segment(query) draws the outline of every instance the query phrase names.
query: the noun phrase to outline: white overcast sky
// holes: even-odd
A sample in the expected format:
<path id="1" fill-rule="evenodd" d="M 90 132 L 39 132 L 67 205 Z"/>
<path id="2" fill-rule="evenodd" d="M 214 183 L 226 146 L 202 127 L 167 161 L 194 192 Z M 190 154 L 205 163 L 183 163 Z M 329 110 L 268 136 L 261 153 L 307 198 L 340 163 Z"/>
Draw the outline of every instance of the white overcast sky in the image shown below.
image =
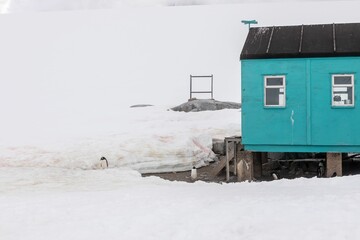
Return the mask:
<path id="1" fill-rule="evenodd" d="M 0 13 L 28 12 L 39 11 L 55 11 L 79 9 L 116 8 L 121 7 L 122 5 L 145 6 L 163 5 L 167 6 L 188 5 L 218 4 L 245 3 L 272 2 L 287 2 L 291 1 L 296 2 L 310 1 L 308 2 L 325 1 L 350 1 L 348 0 L 279 0 L 88 0 L 86 1 L 78 0 L 9 0 L 0 0 Z M 357 0 L 349 0 L 352 1 L 359 1 Z"/>

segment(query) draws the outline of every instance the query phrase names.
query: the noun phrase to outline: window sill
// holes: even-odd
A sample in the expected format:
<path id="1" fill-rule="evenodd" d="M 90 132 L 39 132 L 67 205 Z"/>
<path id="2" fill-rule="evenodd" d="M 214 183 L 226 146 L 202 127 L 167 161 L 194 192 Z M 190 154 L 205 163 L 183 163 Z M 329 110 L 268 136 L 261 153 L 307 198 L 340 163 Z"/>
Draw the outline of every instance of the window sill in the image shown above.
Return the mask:
<path id="1" fill-rule="evenodd" d="M 331 108 L 336 109 L 350 109 L 355 108 L 355 105 L 349 105 L 347 106 L 331 106 Z"/>
<path id="2" fill-rule="evenodd" d="M 287 107 L 285 106 L 265 106 L 262 108 L 267 109 L 284 109 Z"/>

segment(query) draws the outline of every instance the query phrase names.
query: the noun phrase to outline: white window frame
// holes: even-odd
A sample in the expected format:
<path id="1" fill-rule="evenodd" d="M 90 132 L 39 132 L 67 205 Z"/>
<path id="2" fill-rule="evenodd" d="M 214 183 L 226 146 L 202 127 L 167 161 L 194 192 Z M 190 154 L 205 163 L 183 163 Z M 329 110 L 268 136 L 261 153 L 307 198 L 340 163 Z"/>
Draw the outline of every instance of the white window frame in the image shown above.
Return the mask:
<path id="1" fill-rule="evenodd" d="M 286 76 L 284 75 L 267 75 L 265 76 L 264 77 L 264 107 L 271 107 L 278 108 L 282 108 L 286 107 Z M 281 104 L 277 105 L 267 105 L 266 102 L 266 90 L 270 88 L 283 88 L 284 94 L 284 100 L 282 106 Z M 267 79 L 271 79 L 272 78 L 282 78 L 283 80 L 283 84 L 281 85 L 267 85 Z"/>
<path id="2" fill-rule="evenodd" d="M 332 74 L 332 89 L 331 87 L 332 94 L 331 92 L 332 100 L 332 107 L 354 107 L 355 103 L 355 97 L 354 92 L 355 94 L 354 87 L 354 74 Z M 350 104 L 339 105 L 335 104 L 334 97 L 334 87 L 352 87 L 352 103 Z M 335 78 L 337 77 L 351 77 L 351 84 L 336 84 L 335 86 Z"/>

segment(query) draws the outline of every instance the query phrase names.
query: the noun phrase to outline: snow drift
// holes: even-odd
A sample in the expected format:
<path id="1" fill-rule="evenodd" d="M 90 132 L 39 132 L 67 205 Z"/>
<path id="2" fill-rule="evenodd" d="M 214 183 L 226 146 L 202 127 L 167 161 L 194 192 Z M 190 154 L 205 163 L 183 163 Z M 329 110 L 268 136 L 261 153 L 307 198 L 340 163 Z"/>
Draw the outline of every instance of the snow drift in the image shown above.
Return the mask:
<path id="1" fill-rule="evenodd" d="M 89 120 L 87 125 L 81 129 L 73 128 L 68 129 L 64 128 L 60 131 L 51 135 L 51 141 L 47 132 L 42 133 L 35 130 L 33 134 L 34 138 L 28 139 L 26 143 L 13 145 L 4 143 L 0 147 L 0 167 L 58 167 L 72 169 L 93 169 L 103 155 L 108 159 L 110 168 L 127 167 L 144 173 L 155 172 L 167 172 L 189 170 L 194 166 L 198 167 L 203 166 L 214 160 L 216 156 L 212 151 L 212 138 L 222 138 L 226 136 L 240 134 L 240 110 L 224 110 L 215 112 L 185 113 L 174 112 L 162 107 L 148 107 L 146 108 L 135 108 L 119 109 L 116 114 L 96 120 Z"/>

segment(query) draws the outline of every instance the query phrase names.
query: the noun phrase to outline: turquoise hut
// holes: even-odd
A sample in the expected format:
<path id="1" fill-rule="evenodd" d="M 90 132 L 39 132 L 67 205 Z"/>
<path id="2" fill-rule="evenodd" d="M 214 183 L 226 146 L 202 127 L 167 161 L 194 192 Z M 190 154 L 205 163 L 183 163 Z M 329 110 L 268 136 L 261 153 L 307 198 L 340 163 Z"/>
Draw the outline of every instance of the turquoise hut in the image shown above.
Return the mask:
<path id="1" fill-rule="evenodd" d="M 266 27 L 250 28 L 241 56 L 242 106 L 242 142 L 245 150 L 256 152 L 316 152 L 337 153 L 360 152 L 360 31 L 360 23 L 334 24 Z"/>

